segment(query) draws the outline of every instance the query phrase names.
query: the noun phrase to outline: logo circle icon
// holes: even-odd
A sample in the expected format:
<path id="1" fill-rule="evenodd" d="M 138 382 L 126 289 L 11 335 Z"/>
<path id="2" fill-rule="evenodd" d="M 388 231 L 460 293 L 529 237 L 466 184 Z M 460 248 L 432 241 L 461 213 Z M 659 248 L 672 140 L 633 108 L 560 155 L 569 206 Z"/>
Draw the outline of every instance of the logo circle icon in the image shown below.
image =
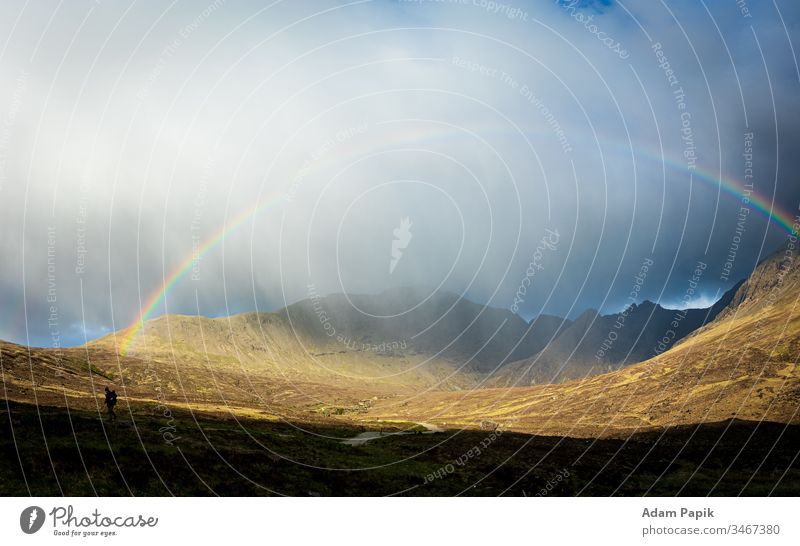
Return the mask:
<path id="1" fill-rule="evenodd" d="M 30 506 L 22 511 L 20 517 L 20 527 L 23 532 L 27 534 L 33 534 L 40 530 L 45 521 L 45 512 L 40 506 Z"/>

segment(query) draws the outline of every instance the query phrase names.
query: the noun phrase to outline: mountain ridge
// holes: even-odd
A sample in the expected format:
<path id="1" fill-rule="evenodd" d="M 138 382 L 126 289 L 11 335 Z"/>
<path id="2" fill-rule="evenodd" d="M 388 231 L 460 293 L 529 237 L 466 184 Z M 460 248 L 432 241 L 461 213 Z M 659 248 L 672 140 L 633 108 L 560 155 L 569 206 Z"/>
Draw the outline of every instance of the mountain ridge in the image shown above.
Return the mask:
<path id="1" fill-rule="evenodd" d="M 739 285 L 735 285 L 709 308 L 668 309 L 649 300 L 631 304 L 619 313 L 604 315 L 593 309 L 585 311 L 557 338 L 540 352 L 526 359 L 509 363 L 490 379 L 489 386 L 504 386 L 562 382 L 566 380 L 583 378 L 612 371 L 624 366 L 643 361 L 667 350 L 699 328 L 712 321 L 731 301 Z"/>
<path id="2" fill-rule="evenodd" d="M 190 315 L 166 315 L 147 321 L 129 345 L 129 352 L 208 354 L 278 369 L 292 363 L 310 373 L 316 368 L 301 358 L 334 360 L 338 369 L 365 379 L 375 379 L 366 360 L 370 357 L 384 365 L 384 373 L 396 374 L 427 367 L 435 368 L 437 377 L 463 375 L 465 381 L 448 382 L 452 388 L 463 388 L 487 380 L 487 386 L 555 382 L 607 372 L 654 356 L 658 333 L 667 332 L 670 320 L 679 322 L 674 336 L 660 348 L 660 353 L 712 319 L 728 304 L 732 296 L 729 290 L 718 302 L 706 309 L 669 310 L 649 300 L 632 304 L 620 313 L 604 315 L 594 308 L 583 311 L 574 321 L 543 313 L 529 321 L 506 309 L 479 304 L 450 291 L 429 292 L 419 287 L 391 288 L 377 295 L 336 293 L 324 296 L 316 294 L 275 311 L 241 313 L 225 317 L 208 318 Z M 122 331 L 104 336 L 87 344 L 119 351 L 117 340 L 126 333 Z M 346 360 L 351 357 L 359 361 L 351 366 Z"/>
<path id="3" fill-rule="evenodd" d="M 80 348 L 40 349 L 0 342 L 0 355 L 6 400 L 97 410 L 104 385 L 115 386 L 127 404 L 142 410 L 168 405 L 193 411 L 267 419 L 290 418 L 302 421 L 339 418 L 360 424 L 393 421 L 435 423 L 443 427 L 476 428 L 488 421 L 523 433 L 597 437 L 646 429 L 732 419 L 769 420 L 785 423 L 797 423 L 800 400 L 800 314 L 797 309 L 800 276 L 794 260 L 789 261 L 779 283 L 758 284 L 766 269 L 776 267 L 772 260 L 764 263 L 749 285 L 735 287 L 734 294 L 746 294 L 728 314 L 721 314 L 667 350 L 643 362 L 627 365 L 614 371 L 555 384 L 484 388 L 486 376 L 475 369 L 464 370 L 463 362 L 410 351 L 382 350 L 350 350 L 334 341 L 304 335 L 293 330 L 279 314 L 250 313 L 213 319 L 194 316 L 163 316 L 146 323 L 138 342 L 146 349 L 120 356 L 112 336 Z M 629 316 L 657 309 L 652 302 L 630 308 Z M 581 320 L 590 321 L 600 315 L 589 311 Z M 300 315 L 318 322 L 318 316 Z M 306 350 L 320 351 L 310 358 Z"/>
<path id="4" fill-rule="evenodd" d="M 373 411 L 380 418 L 425 419 L 455 427 L 478 428 L 484 423 L 537 435 L 565 435 L 579 437 L 616 436 L 626 438 L 638 432 L 736 419 L 755 422 L 800 423 L 800 310 L 800 268 L 797 263 L 795 246 L 787 260 L 773 254 L 759 264 L 751 283 L 743 282 L 729 290 L 730 301 L 716 317 L 669 349 L 649 359 L 611 372 L 556 384 L 478 389 L 465 393 L 427 393 L 399 406 L 391 399 L 383 400 Z M 780 264 L 782 273 L 778 282 L 761 283 L 758 279 L 770 279 Z M 748 293 L 751 298 L 734 298 Z"/>

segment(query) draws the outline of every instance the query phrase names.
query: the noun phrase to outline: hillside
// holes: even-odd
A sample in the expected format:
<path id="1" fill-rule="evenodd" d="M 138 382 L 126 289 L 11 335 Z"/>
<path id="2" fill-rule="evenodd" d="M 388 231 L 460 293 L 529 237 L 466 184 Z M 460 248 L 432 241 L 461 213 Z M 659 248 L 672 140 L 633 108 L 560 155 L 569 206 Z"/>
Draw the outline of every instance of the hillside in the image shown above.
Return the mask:
<path id="1" fill-rule="evenodd" d="M 434 358 L 443 358 L 463 366 L 465 370 L 484 373 L 504 363 L 535 354 L 572 322 L 558 317 L 542 315 L 530 323 L 508 310 L 478 304 L 452 293 L 440 291 L 427 296 L 415 288 L 395 288 L 376 295 L 346 295 L 338 294 L 305 300 L 278 312 L 299 332 L 309 339 L 324 340 L 330 344 L 334 341 L 350 350 L 376 350 L 388 344 L 390 350 L 429 355 Z"/>
<path id="2" fill-rule="evenodd" d="M 722 421 L 732 419 L 800 424 L 800 372 L 797 364 L 800 357 L 800 274 L 794 249 L 784 247 L 759 265 L 749 281 L 739 286 L 729 306 L 714 320 L 665 352 L 649 360 L 606 374 L 560 384 L 506 389 L 501 388 L 474 390 L 467 393 L 428 393 L 412 398 L 383 401 L 373 412 L 383 418 L 421 419 L 457 427 L 476 427 L 489 420 L 511 429 L 535 434 L 581 436 L 625 435 L 641 430 Z"/>
<path id="3" fill-rule="evenodd" d="M 322 384 L 251 369 L 236 363 L 218 359 L 190 358 L 185 355 L 173 358 L 168 355 L 149 354 L 145 357 L 130 355 L 123 358 L 112 351 L 99 347 L 92 347 L 57 350 L 30 348 L 0 341 L 0 367 L 3 384 L 3 399 L 12 401 L 103 412 L 103 390 L 107 385 L 119 392 L 121 403 L 118 411 L 160 413 L 165 407 L 173 411 L 181 410 L 273 420 L 278 418 L 315 420 L 331 409 L 341 412 L 360 410 L 359 402 L 396 395 L 398 388 L 388 383 L 369 383 L 354 381 L 332 381 Z"/>
<path id="4" fill-rule="evenodd" d="M 181 361 L 202 359 L 241 365 L 250 372 L 324 384 L 362 383 L 391 385 L 399 388 L 449 390 L 485 386 L 503 386 L 554 383 L 603 373 L 647 359 L 664 350 L 716 316 L 734 295 L 732 290 L 710 309 L 669 310 L 650 302 L 633 305 L 621 313 L 602 316 L 590 309 L 573 322 L 544 314 L 529 323 L 510 311 L 477 304 L 447 291 L 424 294 L 415 288 L 395 288 L 377 295 L 316 295 L 272 313 L 249 313 L 216 319 L 170 315 L 148 321 L 129 346 L 129 354 Z M 89 344 L 116 352 L 125 332 L 119 332 Z M 665 343 L 660 342 L 668 332 L 674 332 Z"/>
<path id="5" fill-rule="evenodd" d="M 738 285 L 708 309 L 671 310 L 649 301 L 632 305 L 620 313 L 602 316 L 594 310 L 587 310 L 540 352 L 529 358 L 507 364 L 488 383 L 494 386 L 506 386 L 556 383 L 572 379 L 579 379 L 612 371 L 631 364 L 647 360 L 666 350 L 698 328 L 714 319 L 731 301 Z"/>
<path id="6" fill-rule="evenodd" d="M 300 339 L 311 351 L 326 351 L 335 346 L 302 328 L 287 326 L 287 316 L 246 314 L 224 319 L 170 316 L 150 321 L 131 354 L 119 357 L 113 337 L 73 350 L 36 349 L 0 342 L 0 366 L 6 403 L 0 414 L 0 450 L 4 463 L 0 469 L 0 484 L 8 495 L 278 495 L 532 495 L 551 484 L 554 475 L 567 475 L 552 495 L 797 495 L 800 380 L 797 364 L 800 353 L 800 275 L 793 261 L 771 256 L 736 292 L 737 298 L 717 317 L 656 358 L 588 379 L 548 385 L 454 391 L 411 388 L 413 376 L 423 386 L 430 368 L 397 382 L 330 375 L 324 383 L 302 380 L 302 376 L 323 378 L 289 341 Z M 117 421 L 110 423 L 103 414 L 102 388 L 113 385 L 121 395 Z M 365 374 L 399 362 L 373 357 L 363 360 Z M 421 434 L 417 423 L 436 423 L 446 430 L 439 434 Z M 317 355 L 318 359 L 339 357 L 351 369 L 357 368 L 353 354 Z M 360 446 L 344 443 L 365 433 L 381 438 Z M 264 338 L 279 351 L 275 361 L 265 361 Z M 779 282 L 764 283 L 764 270 L 772 270 Z M 280 355 L 300 360 L 284 364 Z"/>
<path id="7" fill-rule="evenodd" d="M 798 250 L 787 241 L 776 251 L 760 261 L 753 273 L 746 279 L 736 286 L 729 305 L 719 314 L 722 319 L 740 313 L 752 312 L 759 308 L 774 305 L 785 292 L 800 289 L 800 279 L 797 272 L 798 266 L 797 262 Z"/>
<path id="8" fill-rule="evenodd" d="M 571 321 L 544 315 L 529 323 L 509 311 L 480 305 L 446 292 L 437 292 L 414 308 L 406 308 L 416 296 L 410 289 L 395 289 L 376 296 L 351 296 L 337 295 L 310 298 L 273 313 L 248 313 L 220 318 L 171 315 L 148 320 L 129 346 L 128 355 L 180 362 L 207 360 L 219 365 L 239 366 L 245 371 L 266 376 L 330 384 L 386 385 L 404 388 L 460 389 L 474 386 L 485 374 L 505 362 L 534 354 L 555 338 Z M 126 331 L 92 341 L 88 346 L 118 353 Z"/>
<path id="9" fill-rule="evenodd" d="M 85 347 L 58 350 L 29 348 L 0 342 L 0 364 L 6 400 L 98 410 L 102 386 L 114 385 L 132 410 L 168 403 L 171 407 L 254 418 L 314 420 L 331 417 L 359 423 L 393 420 L 437 423 L 446 427 L 477 427 L 487 419 L 525 433 L 588 436 L 624 434 L 635 430 L 736 419 L 797 423 L 800 394 L 797 360 L 800 353 L 800 275 L 795 261 L 785 248 L 761 262 L 749 280 L 736 287 L 710 311 L 687 312 L 686 324 L 719 315 L 656 357 L 607 373 L 564 383 L 510 388 L 480 388 L 491 358 L 544 346 L 538 353 L 554 360 L 569 347 L 582 347 L 608 326 L 610 318 L 588 312 L 571 324 L 545 316 L 530 324 L 505 311 L 487 308 L 447 294 L 438 294 L 426 305 L 377 322 L 341 310 L 352 307 L 343 296 L 330 296 L 317 303 L 305 301 L 275 313 L 250 313 L 217 319 L 171 315 L 148 321 L 126 356 L 119 356 L 120 333 L 93 342 Z M 654 346 L 653 334 L 673 312 L 645 302 L 628 310 L 625 329 L 630 328 L 630 337 L 618 336 L 617 358 L 626 363 Z M 401 291 L 378 304 L 366 296 L 353 302 L 371 314 L 386 313 L 407 301 Z M 329 336 L 317 310 L 324 307 L 338 334 Z M 649 328 L 632 335 L 642 321 Z"/>
<path id="10" fill-rule="evenodd" d="M 172 407 L 212 413 L 229 413 L 246 417 L 288 417 L 304 420 L 360 414 L 377 400 L 400 394 L 428 390 L 459 390 L 475 387 L 483 376 L 479 369 L 506 354 L 523 354 L 540 349 L 568 321 L 544 316 L 530 324 L 507 311 L 481 306 L 447 293 L 438 293 L 414 311 L 402 313 L 408 294 L 398 290 L 384 294 L 378 306 L 374 297 L 358 296 L 354 303 L 373 315 L 399 313 L 397 317 L 365 320 L 342 295 L 305 301 L 273 313 L 248 313 L 222 318 L 170 315 L 147 321 L 123 356 L 119 352 L 128 331 L 113 333 L 81 347 L 57 350 L 30 348 L 0 341 L 0 358 L 7 400 L 102 410 L 99 397 L 107 384 L 117 389 L 130 409 L 167 403 Z M 327 322 L 337 329 L 332 337 L 324 327 Z M 326 321 L 320 321 L 319 309 L 324 310 Z M 431 326 L 420 333 L 420 325 Z"/>

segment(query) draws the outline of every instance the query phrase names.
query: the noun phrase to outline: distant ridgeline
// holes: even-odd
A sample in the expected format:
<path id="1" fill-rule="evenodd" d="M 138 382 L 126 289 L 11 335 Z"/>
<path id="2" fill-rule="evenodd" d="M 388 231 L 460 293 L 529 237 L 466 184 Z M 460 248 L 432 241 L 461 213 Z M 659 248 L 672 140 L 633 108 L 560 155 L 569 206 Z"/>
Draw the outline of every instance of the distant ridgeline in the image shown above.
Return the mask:
<path id="1" fill-rule="evenodd" d="M 449 387 L 522 385 L 537 383 L 551 383 L 602 373 L 655 356 L 717 316 L 732 299 L 738 285 L 709 309 L 670 310 L 651 302 L 633 304 L 620 313 L 604 315 L 589 309 L 574 321 L 544 314 L 529 322 L 508 310 L 484 306 L 445 291 L 424 294 L 416 288 L 396 288 L 377 295 L 319 295 L 312 291 L 309 298 L 272 313 L 249 313 L 216 319 L 167 316 L 147 321 L 125 347 L 133 355 L 157 352 L 203 353 L 250 362 L 266 361 L 288 369 L 290 364 L 322 374 L 343 373 L 371 380 L 387 374 L 424 373 L 452 376 Z M 115 340 L 111 335 L 89 344 L 108 347 Z M 370 365 L 381 369 L 380 375 L 369 371 Z M 409 302 L 423 302 L 409 309 Z"/>

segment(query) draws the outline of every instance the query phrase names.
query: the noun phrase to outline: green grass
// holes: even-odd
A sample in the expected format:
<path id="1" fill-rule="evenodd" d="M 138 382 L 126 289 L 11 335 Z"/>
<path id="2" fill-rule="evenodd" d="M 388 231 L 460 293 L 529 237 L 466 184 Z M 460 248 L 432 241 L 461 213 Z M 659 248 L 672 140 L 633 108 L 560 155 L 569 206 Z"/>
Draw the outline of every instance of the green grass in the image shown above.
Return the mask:
<path id="1" fill-rule="evenodd" d="M 89 364 L 88 367 L 90 372 L 94 374 L 102 377 L 112 382 L 114 378 L 114 374 L 110 372 L 106 372 L 100 369 L 93 364 Z"/>

